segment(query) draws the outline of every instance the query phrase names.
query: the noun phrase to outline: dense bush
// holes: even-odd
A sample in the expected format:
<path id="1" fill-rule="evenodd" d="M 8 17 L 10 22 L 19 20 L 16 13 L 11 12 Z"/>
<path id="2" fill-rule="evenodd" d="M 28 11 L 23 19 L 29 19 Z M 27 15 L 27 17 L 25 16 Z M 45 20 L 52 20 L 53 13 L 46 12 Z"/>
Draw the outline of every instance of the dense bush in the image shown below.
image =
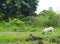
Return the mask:
<path id="1" fill-rule="evenodd" d="M 10 22 L 9 23 L 13 25 L 20 26 L 22 26 L 26 24 L 22 21 L 15 18 L 15 19 L 10 20 Z"/>
<path id="2" fill-rule="evenodd" d="M 41 21 L 41 23 L 45 25 L 42 26 L 58 26 L 58 25 L 60 21 L 59 19 L 60 19 L 59 15 L 55 12 L 52 10 L 43 10 L 43 11 L 39 13 L 40 18 L 39 16 L 38 18 L 40 22 Z M 44 20 L 42 21 L 40 20 Z M 41 17 L 42 17 L 42 18 L 41 19 Z M 37 21 L 37 20 L 36 19 L 36 21 Z M 44 22 L 45 23 L 43 23 L 43 22 Z M 39 25 L 40 25 L 40 24 L 39 23 Z"/>

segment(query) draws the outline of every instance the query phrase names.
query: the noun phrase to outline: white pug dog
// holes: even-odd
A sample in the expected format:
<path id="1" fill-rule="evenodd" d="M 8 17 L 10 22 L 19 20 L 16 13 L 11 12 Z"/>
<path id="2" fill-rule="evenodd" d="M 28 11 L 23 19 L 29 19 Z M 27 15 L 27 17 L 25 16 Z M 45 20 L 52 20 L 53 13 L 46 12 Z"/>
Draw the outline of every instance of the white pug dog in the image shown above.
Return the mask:
<path id="1" fill-rule="evenodd" d="M 50 28 L 45 28 L 42 32 L 42 34 L 47 34 L 49 32 L 53 32 L 53 27 L 48 27 Z"/>

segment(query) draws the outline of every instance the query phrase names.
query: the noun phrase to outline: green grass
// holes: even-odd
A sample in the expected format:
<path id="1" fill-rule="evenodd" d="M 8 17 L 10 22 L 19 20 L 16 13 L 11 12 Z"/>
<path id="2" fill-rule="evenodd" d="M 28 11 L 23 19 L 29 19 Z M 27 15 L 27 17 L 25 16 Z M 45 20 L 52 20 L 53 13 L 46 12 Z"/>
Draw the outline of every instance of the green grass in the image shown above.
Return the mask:
<path id="1" fill-rule="evenodd" d="M 25 41 L 25 39 L 30 36 L 28 35 L 32 33 L 34 36 L 38 36 L 43 38 L 43 40 L 44 44 L 48 43 L 49 44 L 57 44 L 55 43 L 48 42 L 48 39 L 53 37 L 57 39 L 60 39 L 60 35 L 58 31 L 57 33 L 56 31 L 56 29 L 52 35 L 52 33 L 46 34 L 48 35 L 43 35 L 39 32 L 23 32 L 17 33 L 13 33 L 7 34 L 9 33 L 5 34 L 7 33 L 0 34 L 0 43 L 3 44 L 17 44 L 15 43 L 24 44 L 38 44 L 38 41 L 27 41 L 29 42 Z M 58 28 L 57 30 L 59 30 L 60 31 Z"/>
<path id="2" fill-rule="evenodd" d="M 39 27 L 27 26 L 26 25 L 20 26 L 12 25 L 8 23 L 7 24 L 3 24 L 1 25 L 0 23 L 0 32 L 7 32 L 5 31 L 12 32 L 36 32 L 41 30 L 45 27 Z"/>
<path id="3" fill-rule="evenodd" d="M 38 44 L 38 41 L 28 41 L 28 42 L 24 40 L 28 37 L 29 37 L 29 34 L 33 34 L 34 36 L 38 36 L 43 38 L 44 40 L 43 39 L 44 44 L 58 44 L 56 43 L 52 43 L 48 41 L 48 39 L 54 37 L 52 38 L 60 39 L 60 27 L 52 27 L 54 28 L 54 32 L 53 33 L 49 33 L 46 35 L 42 35 L 41 32 L 45 27 L 37 27 L 22 25 L 24 26 L 18 26 L 7 23 L 5 24 L 0 24 L 0 44 L 18 44 L 16 43 L 23 44 Z M 10 34 L 6 33 L 8 34 L 5 33 L 1 34 L 1 32 L 21 32 L 19 33 L 14 33 Z"/>

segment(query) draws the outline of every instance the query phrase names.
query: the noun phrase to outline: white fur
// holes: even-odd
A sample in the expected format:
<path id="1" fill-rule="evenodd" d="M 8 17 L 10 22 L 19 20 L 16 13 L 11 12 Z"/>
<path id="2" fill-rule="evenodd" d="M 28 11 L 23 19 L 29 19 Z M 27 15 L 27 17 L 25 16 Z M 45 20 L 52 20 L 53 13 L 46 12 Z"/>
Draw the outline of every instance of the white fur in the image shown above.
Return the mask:
<path id="1" fill-rule="evenodd" d="M 45 28 L 42 32 L 42 34 L 47 34 L 49 32 L 53 32 L 53 27 L 48 27 L 50 28 Z"/>

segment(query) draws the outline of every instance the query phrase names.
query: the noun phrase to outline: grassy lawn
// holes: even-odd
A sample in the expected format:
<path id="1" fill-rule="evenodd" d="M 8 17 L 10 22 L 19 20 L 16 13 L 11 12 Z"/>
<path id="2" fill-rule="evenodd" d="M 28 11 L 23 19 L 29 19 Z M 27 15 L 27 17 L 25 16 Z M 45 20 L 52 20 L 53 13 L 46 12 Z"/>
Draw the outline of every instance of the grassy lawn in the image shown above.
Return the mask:
<path id="1" fill-rule="evenodd" d="M 10 33 L 4 33 L 6 32 L 2 33 L 0 32 L 1 33 L 0 36 L 0 44 L 38 44 L 38 41 L 28 41 L 28 42 L 24 40 L 28 37 L 29 37 L 29 34 L 33 34 L 35 36 L 42 37 L 43 39 L 44 44 L 56 44 L 58 43 L 54 43 L 48 42 L 48 39 L 54 37 L 52 38 L 60 39 L 60 34 L 59 33 L 60 30 L 58 28 L 57 30 L 59 30 L 59 31 L 56 31 L 55 29 L 54 33 L 49 33 L 46 35 L 42 35 L 41 32 L 18 32 L 20 33 L 16 32 L 12 33 L 8 32 Z"/>
<path id="2" fill-rule="evenodd" d="M 46 35 L 42 35 L 41 32 L 43 28 L 44 30 L 44 27 L 36 27 L 31 29 L 34 30 L 34 29 L 38 31 L 32 32 L 0 32 L 0 44 L 38 44 L 38 41 L 28 41 L 28 42 L 24 40 L 28 37 L 29 37 L 29 34 L 33 34 L 35 36 L 42 37 L 43 39 L 43 43 L 46 44 L 58 44 L 56 43 L 52 43 L 47 40 L 50 38 L 56 38 L 57 40 L 60 39 L 60 27 L 54 27 L 54 32 L 53 33 L 49 33 Z M 1 29 L 1 28 L 0 27 L 0 29 Z M 28 31 L 29 31 L 29 30 L 28 29 Z"/>

